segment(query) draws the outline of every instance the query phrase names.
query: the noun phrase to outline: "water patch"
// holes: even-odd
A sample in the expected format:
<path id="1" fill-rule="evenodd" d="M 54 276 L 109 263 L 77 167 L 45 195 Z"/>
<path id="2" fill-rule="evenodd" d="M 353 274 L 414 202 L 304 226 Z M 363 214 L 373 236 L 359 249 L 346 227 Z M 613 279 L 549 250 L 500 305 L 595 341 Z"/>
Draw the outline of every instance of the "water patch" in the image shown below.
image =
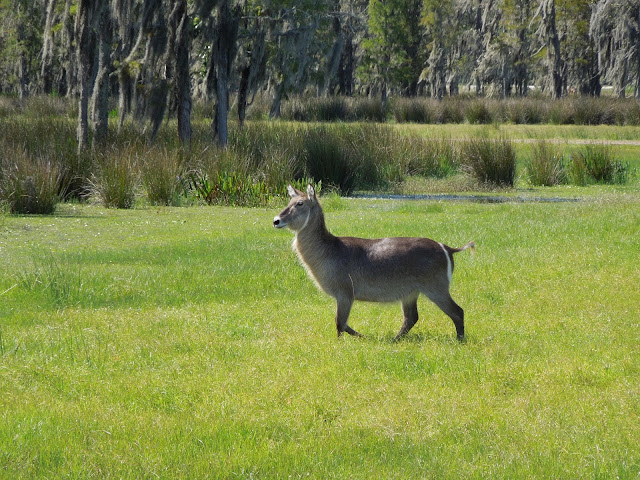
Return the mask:
<path id="1" fill-rule="evenodd" d="M 422 200 L 445 201 L 459 202 L 482 203 L 554 203 L 577 202 L 582 200 L 575 197 L 547 197 L 525 196 L 500 196 L 470 195 L 438 194 L 414 194 L 410 195 L 394 194 L 354 194 L 351 198 L 378 199 L 405 200 Z"/>

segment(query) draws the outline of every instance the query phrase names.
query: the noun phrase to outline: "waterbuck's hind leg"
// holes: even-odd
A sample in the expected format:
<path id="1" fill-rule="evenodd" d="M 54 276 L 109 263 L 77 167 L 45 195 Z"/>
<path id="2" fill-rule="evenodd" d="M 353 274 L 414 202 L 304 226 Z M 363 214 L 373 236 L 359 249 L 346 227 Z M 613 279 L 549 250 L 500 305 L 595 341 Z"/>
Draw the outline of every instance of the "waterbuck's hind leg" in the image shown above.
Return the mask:
<path id="1" fill-rule="evenodd" d="M 464 310 L 453 300 L 448 292 L 436 295 L 431 292 L 425 292 L 425 295 L 432 301 L 446 314 L 451 318 L 455 326 L 458 340 L 463 341 L 465 336 L 464 323 Z"/>
<path id="2" fill-rule="evenodd" d="M 418 315 L 417 304 L 418 294 L 410 298 L 403 300 L 402 305 L 403 316 L 404 318 L 403 323 L 399 332 L 394 339 L 394 341 L 398 341 L 401 338 L 408 333 L 418 320 Z"/>
<path id="3" fill-rule="evenodd" d="M 360 337 L 364 336 L 359 333 L 350 327 L 347 324 L 353 302 L 353 300 L 349 298 L 337 298 L 337 310 L 335 319 L 338 338 L 345 332 L 351 335 Z"/>

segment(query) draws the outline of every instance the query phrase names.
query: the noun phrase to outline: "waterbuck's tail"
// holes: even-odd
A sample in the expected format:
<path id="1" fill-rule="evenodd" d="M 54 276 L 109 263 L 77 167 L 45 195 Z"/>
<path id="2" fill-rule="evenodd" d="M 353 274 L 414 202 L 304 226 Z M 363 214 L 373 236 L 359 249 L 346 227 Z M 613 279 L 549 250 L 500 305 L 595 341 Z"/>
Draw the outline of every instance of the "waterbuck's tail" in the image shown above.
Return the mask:
<path id="1" fill-rule="evenodd" d="M 454 253 L 460 252 L 469 249 L 471 250 L 472 254 L 475 254 L 475 248 L 476 246 L 474 241 L 471 241 L 462 247 L 458 248 L 451 248 L 451 252 Z"/>

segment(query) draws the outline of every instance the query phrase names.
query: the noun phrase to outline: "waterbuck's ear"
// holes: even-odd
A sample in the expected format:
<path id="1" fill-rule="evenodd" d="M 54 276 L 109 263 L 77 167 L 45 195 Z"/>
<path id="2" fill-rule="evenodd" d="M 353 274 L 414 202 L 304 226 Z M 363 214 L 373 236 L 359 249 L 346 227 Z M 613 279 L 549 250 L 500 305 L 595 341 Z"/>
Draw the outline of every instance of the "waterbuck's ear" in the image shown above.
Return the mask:
<path id="1" fill-rule="evenodd" d="M 290 197 L 293 197 L 301 195 L 301 192 L 297 191 L 295 188 L 290 185 L 288 185 L 287 188 L 288 193 Z"/>
<path id="2" fill-rule="evenodd" d="M 307 188 L 307 195 L 309 199 L 314 200 L 316 199 L 316 194 L 314 189 L 312 185 L 310 183 Z"/>

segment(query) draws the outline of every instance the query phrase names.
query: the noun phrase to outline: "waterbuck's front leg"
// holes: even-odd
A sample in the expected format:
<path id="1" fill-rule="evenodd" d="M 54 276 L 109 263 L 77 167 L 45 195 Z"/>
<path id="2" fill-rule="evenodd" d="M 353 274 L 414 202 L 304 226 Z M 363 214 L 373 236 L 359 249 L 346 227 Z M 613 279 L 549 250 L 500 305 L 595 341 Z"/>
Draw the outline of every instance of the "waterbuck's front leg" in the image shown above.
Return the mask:
<path id="1" fill-rule="evenodd" d="M 338 338 L 345 332 L 351 335 L 355 336 L 362 337 L 362 335 L 351 328 L 347 324 L 351 308 L 353 303 L 353 299 L 346 297 L 339 297 L 336 299 L 337 303 L 337 310 L 335 319 Z"/>
<path id="2" fill-rule="evenodd" d="M 395 342 L 408 333 L 418 320 L 418 316 L 417 303 L 418 295 L 416 295 L 403 300 L 402 303 L 402 309 L 404 318 L 402 326 L 399 332 L 394 339 Z"/>

